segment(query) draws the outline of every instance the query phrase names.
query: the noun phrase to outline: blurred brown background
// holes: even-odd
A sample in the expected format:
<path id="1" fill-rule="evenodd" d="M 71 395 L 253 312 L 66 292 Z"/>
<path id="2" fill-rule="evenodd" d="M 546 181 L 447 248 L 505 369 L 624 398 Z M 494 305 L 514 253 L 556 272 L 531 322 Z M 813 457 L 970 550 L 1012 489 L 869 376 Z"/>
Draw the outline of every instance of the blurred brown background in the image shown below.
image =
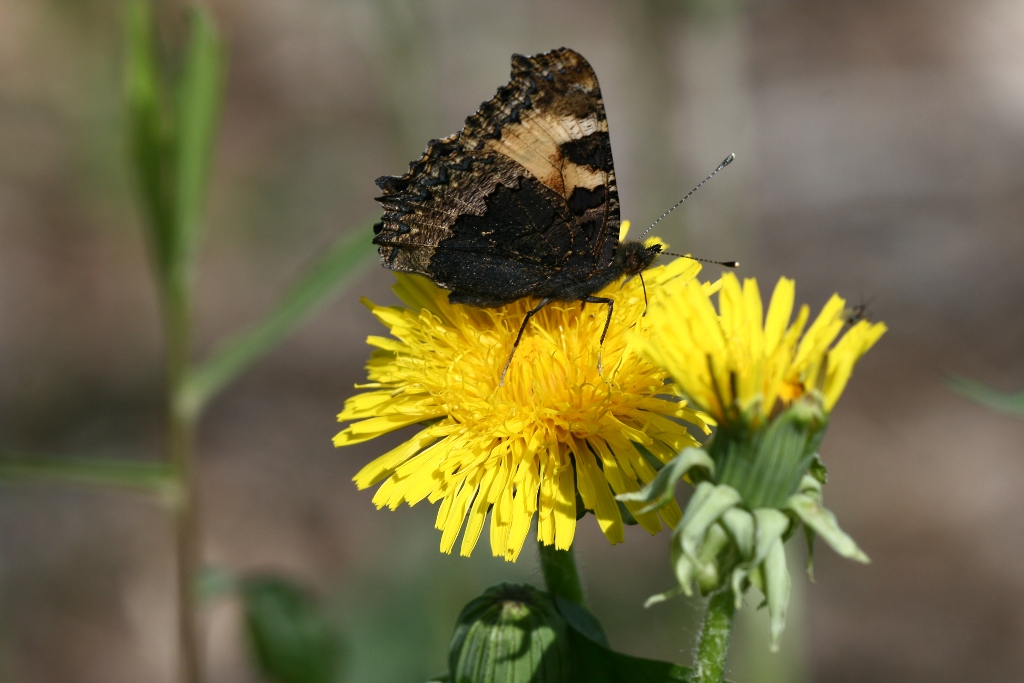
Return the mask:
<path id="1" fill-rule="evenodd" d="M 867 567 L 846 563 L 819 547 L 816 585 L 802 580 L 782 656 L 767 654 L 762 615 L 746 609 L 730 675 L 736 681 L 1024 681 L 1024 422 L 971 405 L 945 388 L 946 373 L 970 375 L 1007 391 L 1024 389 L 1024 10 L 1019 0 L 802 0 L 483 3 L 466 0 L 216 0 L 211 4 L 230 48 L 228 91 L 198 285 L 198 351 L 264 312 L 284 286 L 330 241 L 345 230 L 370 230 L 377 175 L 401 173 L 430 138 L 449 134 L 509 76 L 509 56 L 569 45 L 586 55 L 600 76 L 610 121 L 624 215 L 645 226 L 732 151 L 739 160 L 662 225 L 671 245 L 713 258 L 736 258 L 767 287 L 781 274 L 797 278 L 799 297 L 818 307 L 833 290 L 862 302 L 892 330 L 861 364 L 836 414 L 822 453 L 832 473 L 826 501 L 875 561 Z M 0 0 L 0 450 L 161 458 L 162 335 L 126 154 L 121 99 L 121 3 L 107 0 Z M 391 274 L 377 267 L 218 400 L 202 425 L 200 438 L 206 558 L 234 570 L 276 570 L 310 583 L 329 599 L 349 638 L 347 681 L 416 683 L 443 669 L 447 640 L 460 606 L 497 580 L 540 580 L 530 548 L 515 566 L 490 557 L 483 543 L 470 560 L 440 555 L 431 506 L 378 513 L 349 478 L 387 443 L 333 450 L 334 416 L 363 374 L 366 334 L 380 332 L 357 297 L 388 301 Z M 151 501 L 127 494 L 38 485 L 0 487 L 0 680 L 28 683 L 170 683 L 174 664 L 172 541 L 168 520 Z M 609 547 L 589 517 L 582 524 L 579 552 L 592 603 L 619 650 L 688 662 L 695 605 L 683 600 L 643 611 L 643 598 L 672 584 L 664 535 L 651 539 L 634 527 L 623 546 Z M 227 600 L 208 612 L 210 680 L 227 683 L 256 681 L 238 634 L 238 608 Z M 160 2 L 163 39 L 173 45 L 183 36 L 182 3 Z"/>

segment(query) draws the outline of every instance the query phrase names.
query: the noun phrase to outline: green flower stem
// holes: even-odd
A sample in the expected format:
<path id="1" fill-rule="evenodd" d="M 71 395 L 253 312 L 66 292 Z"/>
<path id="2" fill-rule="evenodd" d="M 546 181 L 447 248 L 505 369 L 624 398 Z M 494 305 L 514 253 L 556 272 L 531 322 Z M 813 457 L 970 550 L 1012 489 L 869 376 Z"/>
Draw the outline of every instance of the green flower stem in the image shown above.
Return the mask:
<path id="1" fill-rule="evenodd" d="M 559 595 L 569 601 L 581 606 L 585 606 L 585 602 L 581 580 L 577 568 L 573 549 L 559 550 L 553 545 L 548 545 L 538 542 L 539 554 L 541 566 L 548 592 L 553 595 Z"/>
<path id="2" fill-rule="evenodd" d="M 180 662 L 180 680 L 184 683 L 201 683 L 203 679 L 200 647 L 201 637 L 194 590 L 201 566 L 201 547 L 194 435 L 197 416 L 186 396 L 186 386 L 189 370 L 191 327 L 188 275 L 180 271 L 168 273 L 163 291 L 167 343 L 168 403 L 168 456 L 180 494 L 174 507 L 177 565 L 178 623 Z"/>
<path id="3" fill-rule="evenodd" d="M 731 589 L 724 588 L 711 595 L 702 625 L 694 660 L 693 683 L 719 683 L 723 682 L 727 652 L 731 636 L 735 606 L 735 599 Z"/>

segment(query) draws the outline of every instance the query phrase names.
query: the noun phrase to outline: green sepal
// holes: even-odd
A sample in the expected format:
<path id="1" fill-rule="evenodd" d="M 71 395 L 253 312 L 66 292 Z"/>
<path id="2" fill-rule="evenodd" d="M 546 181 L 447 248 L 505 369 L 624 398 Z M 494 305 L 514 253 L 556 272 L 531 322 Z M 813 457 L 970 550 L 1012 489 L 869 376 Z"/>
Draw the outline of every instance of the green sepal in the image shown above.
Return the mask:
<path id="1" fill-rule="evenodd" d="M 701 482 L 697 487 L 688 504 L 682 520 L 673 531 L 670 547 L 671 561 L 679 588 L 649 598 L 646 604 L 651 605 L 677 595 L 679 591 L 688 596 L 692 595 L 691 584 L 696 580 L 704 593 L 717 586 L 721 578 L 716 555 L 728 544 L 729 536 L 715 524 L 719 518 L 741 502 L 738 493 L 728 485 L 716 486 L 708 482 Z"/>
<path id="2" fill-rule="evenodd" d="M 616 496 L 617 500 L 627 502 L 637 502 L 648 503 L 637 512 L 643 514 L 653 511 L 673 501 L 675 487 L 678 481 L 691 469 L 695 467 L 702 467 L 710 473 L 714 474 L 714 462 L 707 452 L 699 448 L 685 448 L 674 458 L 664 465 L 653 480 L 639 491 L 620 494 Z"/>
<path id="3" fill-rule="evenodd" d="M 671 599 L 682 594 L 689 596 L 693 594 L 689 587 L 693 579 L 685 584 L 680 583 L 673 587 L 661 593 L 650 596 L 644 603 L 644 608 L 649 608 L 654 605 Z"/>
<path id="4" fill-rule="evenodd" d="M 755 428 L 745 421 L 719 428 L 709 446 L 709 452 L 717 465 L 716 482 L 734 487 L 742 495 L 745 505 L 751 508 L 781 507 L 790 496 L 797 491 L 802 478 L 814 461 L 816 452 L 824 435 L 827 417 L 817 399 L 810 397 L 796 402 L 765 425 Z"/>
<path id="5" fill-rule="evenodd" d="M 815 533 L 813 529 L 806 525 L 801 525 L 804 535 L 806 546 L 807 555 L 806 566 L 806 571 L 808 578 L 811 583 L 815 582 L 814 573 L 814 545 Z"/>
<path id="6" fill-rule="evenodd" d="M 773 653 L 778 651 L 782 633 L 784 629 L 791 588 L 791 579 L 786 564 L 786 559 L 784 545 L 780 537 L 777 538 L 768 551 L 762 565 L 765 585 L 765 593 L 769 614 L 770 648 Z"/>
<path id="7" fill-rule="evenodd" d="M 697 553 L 697 561 L 695 565 L 695 578 L 702 595 L 708 595 L 720 586 L 722 577 L 718 559 L 719 554 L 728 546 L 730 540 L 729 535 L 720 524 L 715 523 L 709 528 Z"/>
<path id="8" fill-rule="evenodd" d="M 779 510 L 768 508 L 763 508 L 752 511 L 755 519 L 757 528 L 757 535 L 755 555 L 752 561 L 752 565 L 760 565 L 768 556 L 774 544 L 781 544 L 783 536 L 790 525 L 790 521 L 787 515 Z"/>
<path id="9" fill-rule="evenodd" d="M 753 557 L 757 544 L 757 523 L 750 512 L 738 507 L 734 507 L 723 515 L 721 521 L 722 528 L 728 531 L 736 550 L 739 560 L 733 568 L 730 578 L 732 593 L 736 601 L 736 610 L 743 606 L 743 594 L 746 589 L 747 576 L 750 572 L 749 560 Z"/>
<path id="10" fill-rule="evenodd" d="M 732 588 L 736 597 L 736 607 L 740 606 L 742 593 L 750 574 L 756 569 L 761 567 L 775 545 L 783 546 L 783 537 L 790 525 L 790 520 L 783 512 L 768 508 L 761 508 L 749 513 L 749 522 L 745 522 L 742 527 L 737 528 L 737 532 L 749 534 L 750 538 L 745 539 L 744 550 L 741 554 L 741 559 L 733 570 L 731 578 Z M 739 519 L 734 514 L 729 520 L 735 524 Z"/>
<path id="11" fill-rule="evenodd" d="M 681 532 L 679 542 L 684 554 L 696 563 L 699 548 L 709 528 L 729 509 L 743 502 L 739 492 L 727 485 L 716 486 L 703 481 L 697 488 L 678 528 Z"/>
<path id="12" fill-rule="evenodd" d="M 826 467 L 822 462 L 818 453 L 814 453 L 808 470 L 808 474 L 812 475 L 820 484 L 824 485 L 828 483 L 828 472 Z"/>
<path id="13" fill-rule="evenodd" d="M 254 661 L 266 678 L 274 683 L 335 683 L 338 679 L 342 662 L 342 642 L 339 632 L 317 600 L 303 587 L 279 577 L 248 577 L 242 581 L 241 588 L 245 612 L 245 626 Z"/>
<path id="14" fill-rule="evenodd" d="M 735 507 L 728 510 L 722 515 L 721 522 L 725 530 L 729 533 L 736 545 L 740 558 L 747 558 L 754 554 L 756 531 L 755 520 L 749 511 L 739 507 Z"/>
<path id="15" fill-rule="evenodd" d="M 843 557 L 864 563 L 869 563 L 870 559 L 857 545 L 853 539 L 840 528 L 834 514 L 822 505 L 821 484 L 809 474 L 802 482 L 800 492 L 790 497 L 784 508 L 796 514 L 804 525 L 811 528 L 828 543 L 836 553 Z"/>

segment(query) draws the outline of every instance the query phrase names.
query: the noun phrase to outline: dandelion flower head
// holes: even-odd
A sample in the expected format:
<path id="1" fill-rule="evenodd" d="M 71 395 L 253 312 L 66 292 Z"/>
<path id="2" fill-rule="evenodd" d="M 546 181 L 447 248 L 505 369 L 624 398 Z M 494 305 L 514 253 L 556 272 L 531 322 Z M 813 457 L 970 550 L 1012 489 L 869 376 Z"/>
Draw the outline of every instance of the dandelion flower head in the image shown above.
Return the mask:
<path id="1" fill-rule="evenodd" d="M 834 294 L 808 328 L 809 306 L 802 305 L 793 319 L 795 288 L 793 280 L 781 278 L 776 286 L 765 316 L 757 281 L 747 278 L 742 284 L 731 272 L 722 276 L 717 312 L 707 289 L 690 282 L 673 281 L 650 309 L 648 334 L 636 341 L 646 356 L 669 372 L 682 394 L 721 423 L 742 418 L 756 426 L 802 396 L 816 396 L 826 412 L 830 412 L 845 388 L 855 364 L 887 330 L 886 325 L 861 319 L 851 324 L 845 300 Z"/>
<path id="2" fill-rule="evenodd" d="M 489 534 L 492 554 L 514 562 L 522 549 L 536 515 L 538 540 L 563 550 L 571 547 L 577 519 L 577 494 L 612 544 L 624 539 L 623 519 L 613 495 L 639 490 L 656 476 L 657 466 L 672 459 L 682 448 L 698 445 L 682 421 L 707 432 L 700 415 L 670 395 L 666 372 L 639 354 L 628 340 L 628 329 L 643 339 L 645 299 L 640 278 L 617 281 L 598 294 L 614 300 L 614 314 L 603 346 L 599 344 L 607 307 L 555 301 L 531 318 L 502 385 L 498 381 L 520 325 L 535 301 L 522 300 L 496 308 L 478 308 L 448 303 L 446 291 L 417 276 L 398 274 L 394 291 L 406 306 L 386 307 L 364 302 L 393 336 L 368 338 L 375 349 L 368 364 L 369 383 L 356 387 L 365 390 L 348 400 L 338 418 L 349 425 L 333 439 L 336 446 L 360 443 L 413 424 L 420 429 L 404 443 L 366 465 L 353 479 L 361 490 L 380 483 L 372 501 L 379 507 L 440 501 L 435 527 L 442 531 L 441 550 L 450 553 L 461 531 L 461 555 L 470 555 L 490 514 Z M 680 259 L 644 272 L 648 299 L 655 302 L 669 284 L 692 280 L 700 269 L 696 262 Z M 679 522 L 681 512 L 675 502 L 656 512 L 640 514 L 641 504 L 626 504 L 638 523 L 651 534 Z"/>

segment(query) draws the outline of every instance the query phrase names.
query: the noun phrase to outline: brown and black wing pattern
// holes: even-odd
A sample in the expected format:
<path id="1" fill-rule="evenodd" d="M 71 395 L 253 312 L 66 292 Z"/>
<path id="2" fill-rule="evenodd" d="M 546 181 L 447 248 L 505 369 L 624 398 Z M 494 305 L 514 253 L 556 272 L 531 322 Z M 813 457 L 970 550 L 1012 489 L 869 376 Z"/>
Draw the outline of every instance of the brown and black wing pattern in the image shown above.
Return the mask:
<path id="1" fill-rule="evenodd" d="M 606 118 L 595 73 L 583 57 L 565 48 L 533 57 L 513 56 L 512 80 L 468 119 L 462 132 L 432 143 L 404 176 L 378 178 L 385 217 L 374 229 L 384 267 L 422 274 L 451 291 L 451 300 L 483 306 L 499 305 L 526 296 L 577 298 L 560 294 L 572 290 L 611 263 L 616 249 L 619 211 Z"/>

